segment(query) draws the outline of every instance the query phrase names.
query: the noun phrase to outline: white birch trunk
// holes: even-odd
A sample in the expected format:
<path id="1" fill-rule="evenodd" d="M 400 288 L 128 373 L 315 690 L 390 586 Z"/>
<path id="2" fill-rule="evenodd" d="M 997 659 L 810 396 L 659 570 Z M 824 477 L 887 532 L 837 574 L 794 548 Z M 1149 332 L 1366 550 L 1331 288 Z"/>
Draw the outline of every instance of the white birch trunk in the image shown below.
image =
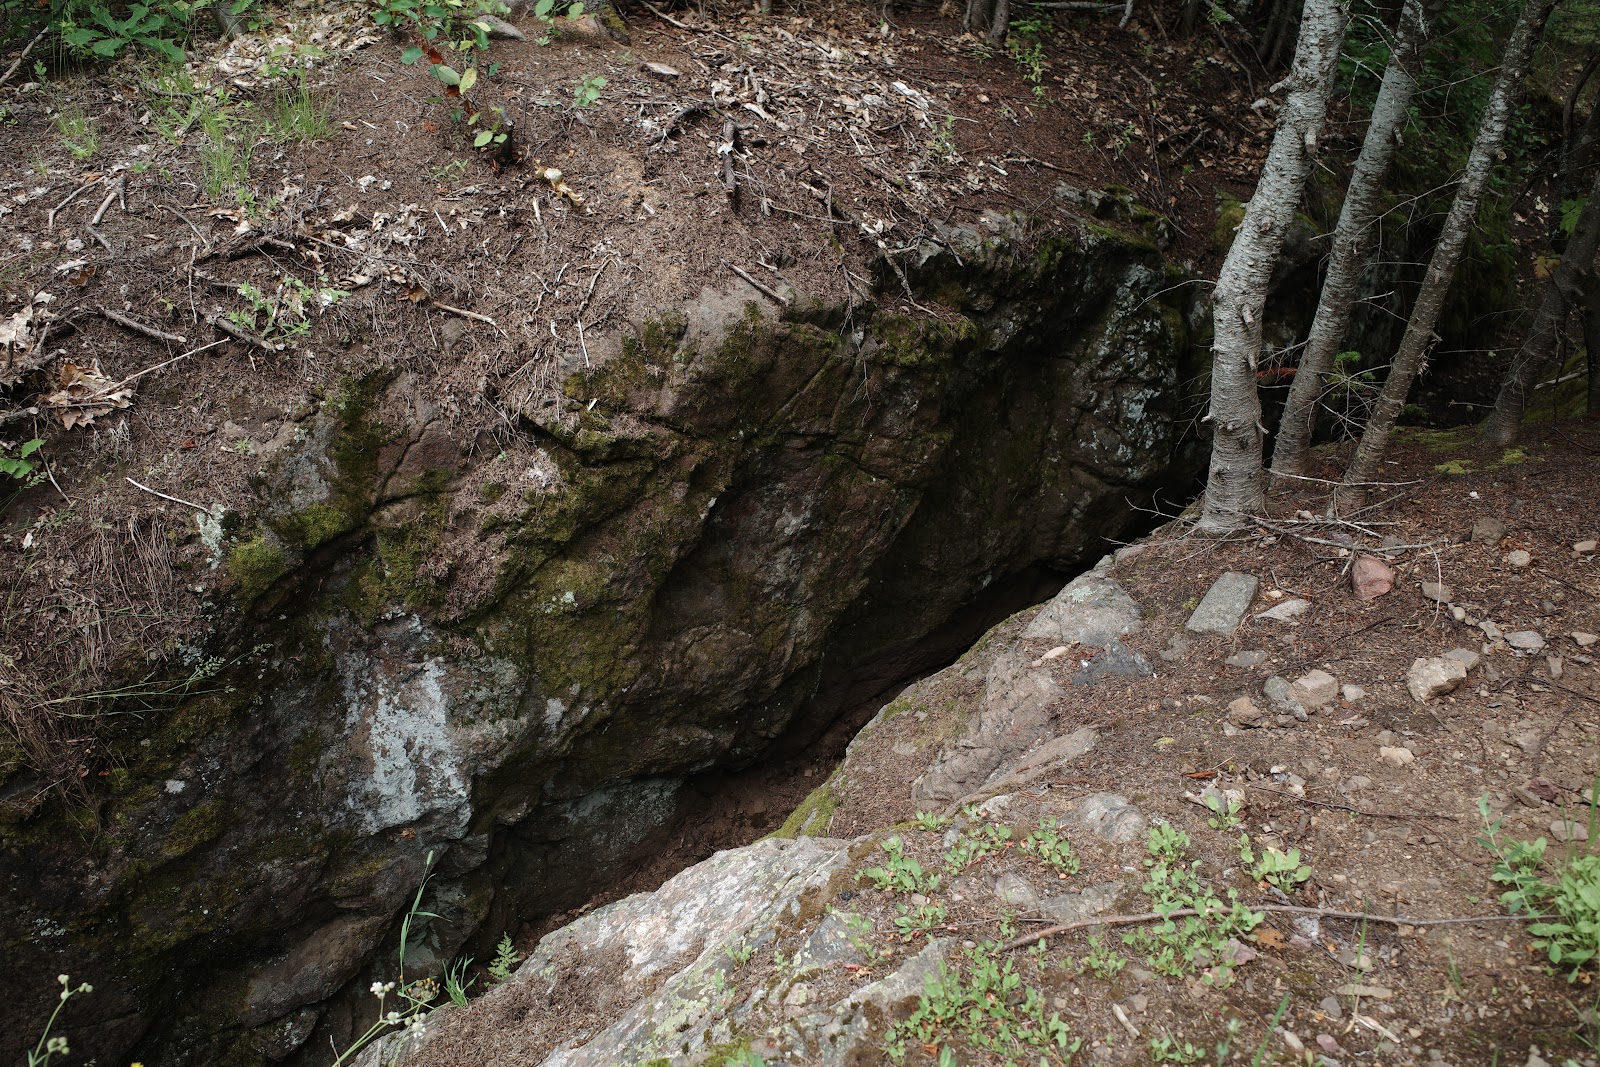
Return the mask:
<path id="1" fill-rule="evenodd" d="M 1382 182 L 1389 169 L 1400 131 L 1407 122 L 1416 86 L 1414 71 L 1428 32 L 1421 0 L 1406 0 L 1390 57 L 1359 156 L 1354 166 L 1334 237 L 1333 248 L 1314 320 L 1285 406 L 1273 452 L 1273 474 L 1303 475 L 1324 380 L 1332 367 L 1348 325 L 1383 196 Z"/>
<path id="2" fill-rule="evenodd" d="M 1475 142 L 1389 374 L 1334 502 L 1339 509 L 1357 504 L 1364 496 L 1362 485 L 1373 480 L 1410 388 L 1422 367 L 1453 276 L 1468 239 L 1472 223 L 1505 134 L 1513 107 L 1528 73 L 1534 48 L 1556 0 L 1526 0 L 1503 57 L 1500 73 L 1486 105 Z"/>
<path id="3" fill-rule="evenodd" d="M 1213 303 L 1214 341 L 1209 419 L 1214 431 L 1210 468 L 1199 529 L 1209 532 L 1227 532 L 1241 526 L 1263 506 L 1263 486 L 1261 409 L 1255 374 L 1262 343 L 1263 313 L 1271 273 L 1298 205 L 1325 117 L 1328 98 L 1348 18 L 1338 0 L 1305 0 L 1293 67 L 1286 81 L 1291 88 L 1280 113 L 1277 130 L 1259 182 L 1218 277 Z"/>
<path id="4" fill-rule="evenodd" d="M 1517 355 L 1508 369 L 1494 407 L 1482 430 L 1482 440 L 1493 447 L 1506 448 L 1518 435 L 1528 399 L 1538 381 L 1556 362 L 1557 342 L 1571 307 L 1583 299 L 1584 275 L 1594 272 L 1596 252 L 1600 245 L 1600 176 L 1597 176 L 1559 263 L 1548 279 L 1540 306 Z"/>

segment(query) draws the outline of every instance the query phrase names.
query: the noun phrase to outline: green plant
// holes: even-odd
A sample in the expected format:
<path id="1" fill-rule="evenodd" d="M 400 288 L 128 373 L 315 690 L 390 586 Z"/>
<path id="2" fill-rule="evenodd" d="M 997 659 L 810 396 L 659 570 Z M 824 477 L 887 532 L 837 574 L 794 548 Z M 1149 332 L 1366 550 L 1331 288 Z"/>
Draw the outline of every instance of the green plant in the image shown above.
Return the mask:
<path id="1" fill-rule="evenodd" d="M 1263 915 L 1242 905 L 1234 888 L 1227 889 L 1225 900 L 1199 878 L 1200 861 L 1185 862 L 1190 838 L 1182 831 L 1163 823 L 1150 828 L 1147 839 L 1147 880 L 1141 889 L 1152 898 L 1152 908 L 1163 920 L 1124 936 L 1124 942 L 1143 951 L 1152 970 L 1175 977 L 1203 974 L 1206 982 L 1222 987 L 1230 982 L 1232 965 L 1227 943 L 1230 938 L 1247 933 L 1262 921 Z M 1174 913 L 1191 909 L 1199 914 L 1179 916 Z"/>
<path id="2" fill-rule="evenodd" d="M 751 1049 L 747 1047 L 725 1057 L 721 1062 L 721 1067 L 766 1067 L 766 1061 L 758 1054 Z"/>
<path id="3" fill-rule="evenodd" d="M 1082 959 L 1083 966 L 1097 977 L 1108 981 L 1115 978 L 1126 966 L 1127 962 L 1125 958 L 1114 950 L 1106 947 L 1098 935 L 1092 934 L 1087 937 L 1091 952 Z"/>
<path id="4" fill-rule="evenodd" d="M 1026 1055 L 1031 1063 L 1069 1063 L 1082 1044 L 1058 1013 L 1045 1014 L 1046 1000 L 1038 988 L 1025 984 L 1012 959 L 999 957 L 993 944 L 974 947 L 955 968 L 943 963 L 936 975 L 928 975 L 916 1006 L 907 1018 L 894 1024 L 884 1038 L 884 1049 L 896 1064 L 904 1060 L 911 1042 L 929 1049 L 940 1047 L 940 1064 L 956 1062 L 949 1046 L 958 1042 L 1014 1062 Z"/>
<path id="5" fill-rule="evenodd" d="M 934 161 L 946 165 L 953 165 L 961 162 L 962 158 L 954 139 L 955 116 L 947 115 L 928 142 L 929 154 Z"/>
<path id="6" fill-rule="evenodd" d="M 1149 1046 L 1151 1062 L 1156 1064 L 1167 1063 L 1187 1065 L 1200 1063 L 1205 1057 L 1205 1053 L 1190 1042 L 1167 1036 L 1163 1036 L 1156 1038 L 1152 1038 Z"/>
<path id="7" fill-rule="evenodd" d="M 27 458 L 39 450 L 44 441 L 36 438 L 23 442 L 13 454 L 4 444 L 0 444 L 0 474 L 23 483 L 23 487 L 32 486 L 42 479 L 43 475 L 34 473 L 37 465 Z"/>
<path id="8" fill-rule="evenodd" d="M 310 285 L 293 275 L 286 275 L 281 281 L 276 294 L 270 298 L 252 283 L 241 283 L 237 292 L 250 304 L 248 309 L 229 312 L 227 318 L 239 329 L 257 334 L 266 340 L 294 341 L 310 332 L 312 311 L 320 313 L 349 295 L 348 291 Z"/>
<path id="9" fill-rule="evenodd" d="M 951 874 L 959 874 L 972 864 L 985 856 L 1001 851 L 1014 835 L 1009 827 L 986 822 L 978 822 L 961 834 L 945 855 L 945 864 Z M 979 819 L 975 809 L 970 808 L 964 813 L 970 821 Z"/>
<path id="10" fill-rule="evenodd" d="M 386 982 L 374 981 L 369 990 L 378 999 L 377 1020 L 333 1061 L 332 1067 L 343 1067 L 361 1050 L 384 1034 L 402 1027 L 418 1037 L 426 1031 L 425 1018 L 439 990 L 439 983 L 430 977 L 408 982 L 405 973 L 405 961 L 414 926 L 419 919 L 438 919 L 439 915 L 421 910 L 421 902 L 432 873 L 435 855 L 431 850 L 426 857 L 423 875 L 411 905 L 402 921 L 400 932 L 397 979 Z M 402 1003 L 400 1007 L 386 1011 L 387 998 L 395 992 Z"/>
<path id="11" fill-rule="evenodd" d="M 1213 815 L 1206 820 L 1209 827 L 1230 833 L 1242 823 L 1242 806 L 1238 800 L 1227 798 L 1220 793 L 1212 792 L 1204 795 L 1204 804 Z"/>
<path id="12" fill-rule="evenodd" d="M 212 105 L 202 105 L 196 117 L 205 140 L 199 150 L 202 172 L 201 184 L 209 199 L 216 201 L 228 196 L 239 200 L 248 181 L 253 145 L 247 131 L 236 130 L 238 115 L 223 99 Z"/>
<path id="13" fill-rule="evenodd" d="M 919 829 L 928 832 L 937 832 L 943 830 L 951 821 L 949 817 L 919 810 L 914 816 L 914 821 Z"/>
<path id="14" fill-rule="evenodd" d="M 888 857 L 884 866 L 863 870 L 857 878 L 872 881 L 875 888 L 886 892 L 929 893 L 936 889 L 941 881 L 939 875 L 927 871 L 918 860 L 905 854 L 902 840 L 897 836 L 892 836 L 882 842 L 881 847 Z"/>
<path id="15" fill-rule="evenodd" d="M 605 77 L 591 73 L 579 79 L 574 84 L 573 107 L 579 109 L 591 106 L 599 99 L 607 82 Z"/>
<path id="16" fill-rule="evenodd" d="M 313 93 L 304 69 L 296 69 L 291 86 L 278 88 L 272 95 L 266 120 L 266 131 L 275 139 L 283 141 L 306 142 L 324 139 L 332 135 L 334 128 L 330 102 L 326 97 Z"/>
<path id="17" fill-rule="evenodd" d="M 898 907 L 899 915 L 892 921 L 904 940 L 908 941 L 941 925 L 946 921 L 947 913 L 944 906 L 935 904 L 925 904 L 912 909 L 903 904 Z"/>
<path id="18" fill-rule="evenodd" d="M 1257 858 L 1250 849 L 1248 836 L 1241 834 L 1241 859 L 1251 864 L 1251 877 L 1259 882 L 1267 882 L 1286 892 L 1291 892 L 1311 877 L 1311 867 L 1301 864 L 1299 849 L 1292 848 L 1286 853 L 1276 848 L 1266 847 Z"/>
<path id="19" fill-rule="evenodd" d="M 111 4 L 99 2 L 85 4 L 67 3 L 57 5 L 51 19 L 58 29 L 63 42 L 80 53 L 103 59 L 115 57 L 129 44 L 151 49 L 174 63 L 184 62 L 185 54 L 175 41 L 186 34 L 189 16 L 194 9 L 203 5 L 180 0 L 157 0 L 153 3 L 130 5 L 125 18 L 118 18 Z M 85 17 L 82 23 L 76 19 L 80 13 Z"/>
<path id="20" fill-rule="evenodd" d="M 1553 866 L 1551 879 L 1544 878 L 1540 868 L 1551 865 L 1547 857 L 1548 842 L 1542 836 L 1534 841 L 1500 840 L 1501 819 L 1491 819 L 1487 797 L 1479 797 L 1479 809 L 1485 832 L 1477 841 L 1496 856 L 1491 881 L 1509 887 L 1499 898 L 1509 913 L 1541 916 L 1527 927 L 1535 947 L 1545 951 L 1553 968 L 1566 971 L 1569 982 L 1577 982 L 1585 966 L 1594 963 L 1600 954 L 1600 856 L 1592 854 L 1569 854 Z M 1595 822 L 1595 801 L 1591 801 L 1588 814 L 1591 830 Z"/>
<path id="21" fill-rule="evenodd" d="M 46 1067 L 54 1056 L 67 1056 L 70 1052 L 67 1037 L 50 1035 L 61 1010 L 73 995 L 92 993 L 93 987 L 87 983 L 81 983 L 74 989 L 67 974 L 60 974 L 58 980 L 62 987 L 57 1003 L 46 1024 L 34 1048 L 27 1052 L 27 1067 Z"/>
<path id="22" fill-rule="evenodd" d="M 1019 847 L 1033 855 L 1042 863 L 1063 874 L 1071 875 L 1079 873 L 1081 865 L 1071 847 L 1070 842 L 1058 833 L 1058 824 L 1054 818 L 1046 817 L 1040 820 L 1038 828 L 1028 834 Z"/>
<path id="23" fill-rule="evenodd" d="M 487 969 L 490 978 L 498 984 L 509 979 L 514 969 L 524 957 L 516 951 L 509 934 L 504 934 L 497 946 L 496 956 Z"/>
<path id="24" fill-rule="evenodd" d="M 83 162 L 98 154 L 100 143 L 98 125 L 80 109 L 74 107 L 57 112 L 53 118 L 53 122 L 63 145 L 77 161 Z"/>
<path id="25" fill-rule="evenodd" d="M 1047 20 L 1039 18 L 1028 18 L 1011 21 L 1006 42 L 1006 49 L 1022 76 L 1034 89 L 1036 96 L 1042 97 L 1044 93 L 1042 84 L 1045 66 L 1044 50 L 1042 37 L 1052 28 Z"/>
<path id="26" fill-rule="evenodd" d="M 466 1006 L 470 988 L 477 980 L 477 976 L 464 980 L 466 971 L 472 962 L 472 957 L 464 957 L 451 964 L 444 975 L 444 988 L 447 995 L 456 1006 Z"/>

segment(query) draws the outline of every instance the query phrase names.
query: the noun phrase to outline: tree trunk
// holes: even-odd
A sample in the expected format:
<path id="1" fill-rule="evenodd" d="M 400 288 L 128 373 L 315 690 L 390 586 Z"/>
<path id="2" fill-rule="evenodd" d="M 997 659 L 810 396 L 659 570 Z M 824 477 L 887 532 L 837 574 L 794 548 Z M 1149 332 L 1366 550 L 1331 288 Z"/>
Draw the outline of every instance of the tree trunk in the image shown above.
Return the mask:
<path id="1" fill-rule="evenodd" d="M 1207 420 L 1214 423 L 1212 453 L 1200 529 L 1215 533 L 1236 529 L 1263 505 L 1263 487 L 1261 407 L 1254 374 L 1262 344 L 1263 313 L 1270 275 L 1298 206 L 1322 124 L 1348 17 L 1337 0 L 1306 0 L 1293 67 L 1286 81 L 1291 88 L 1279 116 L 1277 130 L 1259 182 L 1219 274 L 1213 302 L 1214 333 L 1211 402 Z"/>
<path id="2" fill-rule="evenodd" d="M 994 0 L 994 9 L 988 33 L 988 41 L 991 46 L 998 48 L 1003 44 L 1009 31 L 1010 13 L 1010 0 Z"/>
<path id="3" fill-rule="evenodd" d="M 1521 348 L 1508 369 L 1494 407 L 1482 430 L 1482 440 L 1491 447 L 1505 448 L 1516 439 L 1529 397 L 1537 382 L 1557 361 L 1558 339 L 1571 307 L 1583 298 L 1585 277 L 1594 275 L 1596 254 L 1600 247 L 1600 176 L 1597 176 L 1559 263 L 1548 279 L 1540 305 Z"/>
<path id="4" fill-rule="evenodd" d="M 1583 312 L 1583 327 L 1588 375 L 1587 388 L 1587 412 L 1590 417 L 1600 415 L 1600 269 L 1590 271 L 1585 278 L 1585 304 Z"/>
<path id="5" fill-rule="evenodd" d="M 1422 367 L 1453 276 L 1468 239 L 1473 220 L 1508 125 L 1513 106 L 1529 70 L 1533 49 L 1556 0 L 1526 0 L 1505 52 L 1497 80 L 1484 110 L 1479 131 L 1389 374 L 1335 499 L 1335 508 L 1356 505 L 1364 496 L 1361 484 L 1372 481 L 1410 389 Z"/>
<path id="6" fill-rule="evenodd" d="M 1278 475 L 1303 475 L 1323 383 L 1343 340 L 1357 293 L 1376 218 L 1383 200 L 1383 180 L 1389 169 L 1399 132 L 1409 120 L 1409 111 L 1416 85 L 1414 71 L 1427 34 L 1427 23 L 1438 7 L 1425 13 L 1421 0 L 1406 0 L 1391 55 L 1358 159 L 1354 167 L 1334 237 L 1333 248 L 1315 317 L 1286 403 L 1273 454 L 1273 472 Z"/>

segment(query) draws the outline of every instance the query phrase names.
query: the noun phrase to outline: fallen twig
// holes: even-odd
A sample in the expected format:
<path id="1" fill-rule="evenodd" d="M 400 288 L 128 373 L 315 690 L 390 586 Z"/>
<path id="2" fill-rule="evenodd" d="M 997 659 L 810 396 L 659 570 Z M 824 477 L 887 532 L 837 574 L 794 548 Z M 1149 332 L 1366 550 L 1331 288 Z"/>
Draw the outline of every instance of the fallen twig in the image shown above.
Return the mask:
<path id="1" fill-rule="evenodd" d="M 99 225 L 112 203 L 121 195 L 125 195 L 127 179 L 127 174 L 124 172 L 108 193 L 89 223 L 90 227 Z"/>
<path id="2" fill-rule="evenodd" d="M 1521 922 L 1544 921 L 1555 917 L 1547 915 L 1494 915 L 1438 918 L 1430 919 L 1288 905 L 1263 904 L 1255 906 L 1250 910 L 1263 912 L 1313 915 L 1321 918 L 1384 923 L 1397 926 L 1430 926 L 1495 922 Z M 1133 925 L 1189 916 L 1203 916 L 1225 913 L 1227 909 L 1205 909 L 1181 908 L 1168 911 L 1098 917 L 1055 925 L 1017 938 L 1000 947 L 999 951 L 1008 952 L 1055 935 L 1093 927 Z"/>
<path id="3" fill-rule="evenodd" d="M 2 86 L 14 76 L 33 49 L 48 32 L 51 27 L 48 22 L 28 43 L 13 62 L 0 77 L 0 86 Z"/>
<path id="4" fill-rule="evenodd" d="M 101 176 L 97 176 L 91 180 L 80 185 L 70 193 L 47 214 L 47 229 L 53 230 L 53 226 L 56 215 L 80 195 L 101 181 Z"/>
<path id="5" fill-rule="evenodd" d="M 1314 799 L 1271 788 L 1245 783 L 1246 789 L 1275 795 L 1312 805 L 1338 810 L 1342 810 L 1365 816 L 1401 819 L 1442 819 L 1452 821 L 1460 821 L 1458 816 L 1436 813 L 1400 813 L 1362 809 L 1348 805 Z"/>
<path id="6" fill-rule="evenodd" d="M 472 311 L 441 303 L 435 300 L 431 302 L 431 307 L 472 320 L 482 322 L 491 326 L 504 336 L 508 336 L 492 318 Z"/>
<path id="7" fill-rule="evenodd" d="M 741 267 L 725 260 L 722 263 L 753 287 L 777 303 L 782 306 L 788 306 L 789 300 L 773 289 L 754 277 Z"/>
<path id="8" fill-rule="evenodd" d="M 643 6 L 652 13 L 674 27 L 693 32 L 707 32 L 698 27 L 691 26 L 672 17 L 651 4 L 641 0 Z"/>
<path id="9" fill-rule="evenodd" d="M 130 477 L 126 477 L 126 481 L 135 487 L 162 499 L 187 506 L 195 509 L 210 516 L 211 510 L 198 504 L 154 490 L 136 481 Z"/>
<path id="10" fill-rule="evenodd" d="M 717 150 L 722 157 L 723 171 L 723 183 L 731 205 L 737 210 L 738 204 L 738 187 L 734 161 L 734 156 L 736 149 L 737 127 L 732 117 L 727 117 L 724 122 L 722 134 L 722 141 Z"/>
<path id="11" fill-rule="evenodd" d="M 252 332 L 244 329 L 227 320 L 225 316 L 220 313 L 213 313 L 207 317 L 207 322 L 223 332 L 239 340 L 270 353 L 277 354 L 282 349 Z"/>
<path id="12" fill-rule="evenodd" d="M 164 342 L 182 345 L 187 343 L 186 337 L 165 332 L 137 321 L 125 315 L 102 306 L 97 306 L 93 309 L 103 317 L 144 336 Z"/>

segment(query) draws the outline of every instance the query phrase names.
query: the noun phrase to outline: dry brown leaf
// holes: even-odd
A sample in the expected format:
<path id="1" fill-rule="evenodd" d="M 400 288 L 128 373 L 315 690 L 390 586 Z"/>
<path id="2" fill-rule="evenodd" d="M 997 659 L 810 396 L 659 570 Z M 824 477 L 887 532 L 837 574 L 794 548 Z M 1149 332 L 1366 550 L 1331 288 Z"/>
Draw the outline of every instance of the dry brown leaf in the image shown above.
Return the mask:
<path id="1" fill-rule="evenodd" d="M 87 370 L 71 360 L 63 361 L 58 373 L 58 390 L 44 397 L 43 404 L 57 415 L 65 429 L 87 425 L 99 416 L 130 406 L 134 389 L 104 375 L 95 361 Z"/>
<path id="2" fill-rule="evenodd" d="M 1255 931 L 1252 936 L 1257 943 L 1267 948 L 1278 949 L 1284 948 L 1287 943 L 1285 936 L 1277 930 L 1269 927 L 1264 927 Z"/>

